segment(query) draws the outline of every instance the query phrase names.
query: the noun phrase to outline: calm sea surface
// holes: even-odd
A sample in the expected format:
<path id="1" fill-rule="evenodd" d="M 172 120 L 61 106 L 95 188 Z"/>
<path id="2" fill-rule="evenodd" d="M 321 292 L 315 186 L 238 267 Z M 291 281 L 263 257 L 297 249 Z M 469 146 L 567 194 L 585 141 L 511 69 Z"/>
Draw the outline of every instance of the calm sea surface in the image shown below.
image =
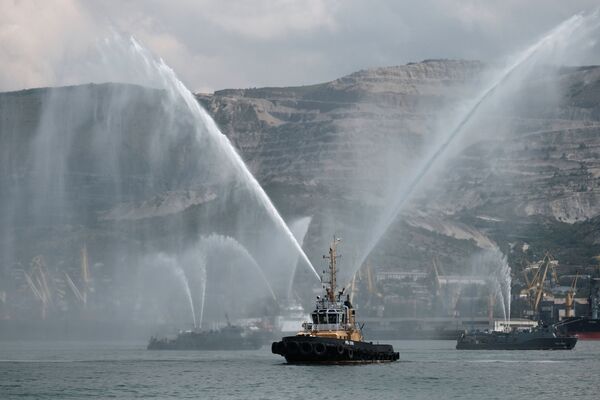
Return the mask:
<path id="1" fill-rule="evenodd" d="M 255 399 L 506 399 L 600 399 L 600 342 L 579 342 L 574 351 L 456 351 L 454 341 L 392 341 L 401 354 L 401 361 L 391 364 L 355 366 L 292 366 L 284 364 L 281 357 L 272 355 L 267 347 L 257 351 L 227 352 L 178 352 L 174 351 L 152 352 L 145 350 L 145 343 L 0 342 L 0 399 L 24 398 L 39 399 L 51 398 L 68 399 L 94 398 Z"/>

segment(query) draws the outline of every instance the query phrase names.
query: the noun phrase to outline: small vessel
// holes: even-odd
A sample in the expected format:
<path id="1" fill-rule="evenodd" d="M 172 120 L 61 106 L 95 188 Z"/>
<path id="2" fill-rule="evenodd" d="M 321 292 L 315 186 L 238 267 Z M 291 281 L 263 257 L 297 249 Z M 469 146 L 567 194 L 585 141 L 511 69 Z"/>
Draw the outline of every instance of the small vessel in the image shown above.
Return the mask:
<path id="1" fill-rule="evenodd" d="M 264 344 L 264 339 L 262 335 L 239 326 L 231 325 L 228 320 L 227 326 L 214 330 L 194 330 L 182 331 L 173 339 L 152 337 L 147 347 L 148 350 L 248 350 L 259 349 Z"/>
<path id="2" fill-rule="evenodd" d="M 283 337 L 281 341 L 272 342 L 272 353 L 285 357 L 287 363 L 306 364 L 343 364 L 392 362 L 399 359 L 399 353 L 394 351 L 393 346 L 388 344 L 376 344 L 364 341 L 361 327 L 356 321 L 355 310 L 351 304 L 349 294 L 344 297 L 344 289 L 338 292 L 336 286 L 337 250 L 337 243 L 341 240 L 334 238 L 329 250 L 329 255 L 323 257 L 329 259 L 329 280 L 327 284 L 324 297 L 317 296 L 316 306 L 311 315 L 312 322 L 305 322 L 301 325 L 303 329 L 294 336 Z"/>
<path id="3" fill-rule="evenodd" d="M 573 349 L 577 342 L 577 337 L 573 336 L 559 334 L 554 326 L 550 325 L 525 329 L 514 329 L 508 332 L 496 331 L 483 331 L 465 332 L 458 338 L 457 342 L 456 349 L 461 350 L 569 350 Z"/>

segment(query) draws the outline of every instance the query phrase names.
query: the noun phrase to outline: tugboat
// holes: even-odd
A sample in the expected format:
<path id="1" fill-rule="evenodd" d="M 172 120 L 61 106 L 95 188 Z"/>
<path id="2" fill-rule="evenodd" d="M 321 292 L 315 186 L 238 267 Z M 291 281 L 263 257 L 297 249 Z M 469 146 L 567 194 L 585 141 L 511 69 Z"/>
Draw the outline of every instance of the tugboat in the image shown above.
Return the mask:
<path id="1" fill-rule="evenodd" d="M 485 331 L 465 332 L 458 338 L 456 348 L 458 350 L 569 350 L 573 349 L 577 342 L 578 337 L 558 334 L 555 327 L 552 325 L 525 329 L 514 329 L 508 332 L 491 331 Z"/>
<path id="2" fill-rule="evenodd" d="M 361 326 L 356 322 L 354 309 L 350 301 L 349 294 L 344 297 L 344 289 L 338 292 L 336 287 L 337 247 L 337 243 L 341 240 L 334 238 L 329 250 L 329 255 L 322 258 L 329 259 L 329 280 L 327 284 L 324 297 L 317 296 L 316 306 L 311 316 L 312 322 L 305 322 L 301 325 L 303 329 L 294 336 L 283 337 L 281 341 L 272 343 L 272 353 L 285 357 L 287 363 L 294 364 L 345 364 L 393 362 L 399 359 L 399 353 L 394 351 L 393 346 L 388 344 L 376 344 L 364 341 Z"/>
<path id="3" fill-rule="evenodd" d="M 216 330 L 209 330 L 203 331 L 191 330 L 180 332 L 174 339 L 152 337 L 147 347 L 148 350 L 253 350 L 261 348 L 264 342 L 263 338 L 260 334 L 252 332 L 239 326 L 231 325 L 227 317 L 227 326 Z"/>

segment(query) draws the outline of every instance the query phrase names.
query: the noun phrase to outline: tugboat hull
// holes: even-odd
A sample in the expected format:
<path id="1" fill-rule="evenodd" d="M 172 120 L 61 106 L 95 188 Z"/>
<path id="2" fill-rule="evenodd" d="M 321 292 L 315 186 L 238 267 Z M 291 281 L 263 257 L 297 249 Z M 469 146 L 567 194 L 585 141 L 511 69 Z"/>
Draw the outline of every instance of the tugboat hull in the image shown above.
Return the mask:
<path id="1" fill-rule="evenodd" d="M 377 363 L 393 362 L 399 359 L 399 353 L 393 351 L 393 346 L 385 344 L 373 344 L 369 342 L 361 342 L 330 338 L 306 336 L 292 336 L 284 337 L 281 341 L 272 343 L 272 352 L 285 357 L 287 363 L 294 364 L 354 364 Z"/>

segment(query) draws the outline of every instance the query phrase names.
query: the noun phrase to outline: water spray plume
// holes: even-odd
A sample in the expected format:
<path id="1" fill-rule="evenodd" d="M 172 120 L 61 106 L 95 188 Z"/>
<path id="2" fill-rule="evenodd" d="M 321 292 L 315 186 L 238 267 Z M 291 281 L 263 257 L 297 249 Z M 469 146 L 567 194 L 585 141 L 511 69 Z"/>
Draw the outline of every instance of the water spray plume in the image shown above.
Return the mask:
<path id="1" fill-rule="evenodd" d="M 493 248 L 487 249 L 476 254 L 471 258 L 471 262 L 473 271 L 471 274 L 485 278 L 493 295 L 500 300 L 500 305 L 503 315 L 505 321 L 510 320 L 511 292 L 511 270 L 508 264 L 506 257 L 498 247 L 494 246 Z"/>
<path id="2" fill-rule="evenodd" d="M 207 276 L 206 265 L 206 261 L 202 257 L 200 268 L 201 266 L 201 301 L 199 317 L 199 326 L 201 329 L 203 321 L 205 304 L 206 296 Z"/>
<path id="3" fill-rule="evenodd" d="M 268 290 L 273 300 L 277 300 L 276 295 L 264 272 L 260 267 L 254 257 L 249 253 L 247 249 L 232 237 L 215 234 L 212 234 L 206 237 L 202 237 L 200 241 L 200 247 L 205 255 L 213 251 L 219 251 L 229 253 L 237 253 L 247 260 L 264 283 Z"/>
<path id="4" fill-rule="evenodd" d="M 291 223 L 290 228 L 301 245 L 302 245 L 307 232 L 313 217 L 305 217 Z M 290 276 L 288 285 L 287 294 L 288 299 L 291 299 L 293 290 L 294 280 L 296 273 L 298 262 L 297 258 L 295 255 L 292 263 L 294 266 Z"/>
<path id="5" fill-rule="evenodd" d="M 359 268 L 373 250 L 407 202 L 415 192 L 421 182 L 455 139 L 463 132 L 464 128 L 488 98 L 492 96 L 498 87 L 507 81 L 521 66 L 529 61 L 545 48 L 555 44 L 559 41 L 570 37 L 588 21 L 597 20 L 600 12 L 597 10 L 588 16 L 577 14 L 562 23 L 545 35 L 537 42 L 518 55 L 492 82 L 474 99 L 473 103 L 448 135 L 428 158 L 413 178 L 408 186 L 397 192 L 391 207 L 385 210 L 372 232 L 365 250 L 355 266 L 355 271 Z"/>
<path id="6" fill-rule="evenodd" d="M 181 282 L 186 294 L 190 308 L 191 313 L 192 315 L 194 328 L 198 327 L 197 323 L 194 304 L 188 280 L 186 276 L 184 271 L 178 266 L 174 266 L 175 273 L 181 281 Z"/>
<path id="7" fill-rule="evenodd" d="M 180 283 L 185 293 L 188 303 L 192 317 L 194 328 L 198 327 L 196 316 L 194 304 L 191 290 L 187 276 L 184 270 L 179 266 L 175 257 L 168 255 L 164 253 L 159 253 L 153 261 L 155 266 L 165 268 L 171 272 Z"/>
<path id="8" fill-rule="evenodd" d="M 133 51 L 142 58 L 146 66 L 156 69 L 163 80 L 163 87 L 180 97 L 197 120 L 207 128 L 210 138 L 217 142 L 219 149 L 223 151 L 240 177 L 242 181 L 259 202 L 267 211 L 277 226 L 281 229 L 305 262 L 310 268 L 316 277 L 320 279 L 319 275 L 300 245 L 260 184 L 248 169 L 243 160 L 226 136 L 220 131 L 215 122 L 201 106 L 193 95 L 177 77 L 173 70 L 161 59 L 157 60 L 131 36 L 130 40 Z"/>

